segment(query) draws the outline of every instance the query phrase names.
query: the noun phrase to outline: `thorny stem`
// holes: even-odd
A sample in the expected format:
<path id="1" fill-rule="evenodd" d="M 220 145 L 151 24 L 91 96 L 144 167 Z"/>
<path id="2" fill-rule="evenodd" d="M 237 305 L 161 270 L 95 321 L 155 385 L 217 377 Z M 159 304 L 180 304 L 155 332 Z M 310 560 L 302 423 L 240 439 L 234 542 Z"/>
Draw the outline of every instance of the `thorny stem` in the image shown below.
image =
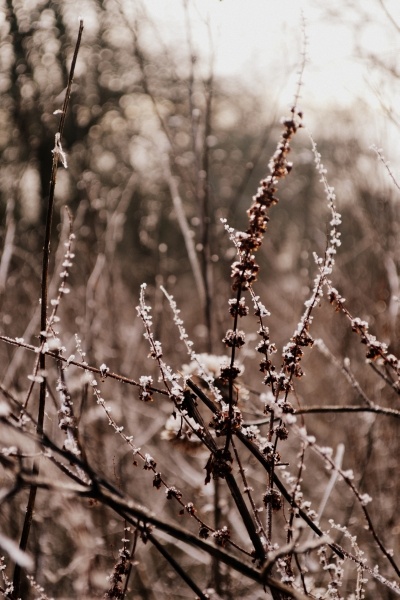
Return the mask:
<path id="1" fill-rule="evenodd" d="M 54 479 L 41 479 L 37 476 L 29 475 L 22 472 L 19 475 L 19 486 L 33 483 L 38 487 L 48 490 L 69 492 L 81 497 L 92 498 L 109 507 L 141 532 L 144 538 L 153 543 L 174 568 L 176 564 L 164 548 L 160 551 L 160 545 L 151 533 L 151 526 L 155 526 L 175 539 L 198 548 L 245 576 L 254 581 L 265 584 L 272 588 L 283 592 L 294 598 L 303 600 L 304 596 L 294 590 L 248 565 L 225 550 L 211 545 L 189 532 L 167 521 L 163 521 L 145 508 L 124 497 L 121 492 L 108 482 L 94 473 L 87 463 L 83 463 L 77 456 L 65 450 L 59 449 L 44 433 L 41 440 L 45 446 L 86 470 L 91 480 L 91 484 L 82 484 L 71 486 L 59 483 L 55 483 Z M 184 579 L 192 589 L 200 590 L 187 575 Z M 178 572 L 181 576 L 181 568 L 178 564 Z M 207 598 L 202 594 L 201 598 Z"/>
<path id="2" fill-rule="evenodd" d="M 239 303 L 244 289 L 251 289 L 257 274 L 258 266 L 255 262 L 252 253 L 258 250 L 262 243 L 269 218 L 267 214 L 268 209 L 278 201 L 274 194 L 279 180 L 283 178 L 290 172 L 291 166 L 286 159 L 290 149 L 290 142 L 298 127 L 296 120 L 296 105 L 299 93 L 299 88 L 295 96 L 295 102 L 291 109 L 291 118 L 285 121 L 284 130 L 277 150 L 270 164 L 271 174 L 262 182 L 257 194 L 253 198 L 253 202 L 248 212 L 249 216 L 249 226 L 245 234 L 239 234 L 238 240 L 239 260 L 239 267 L 234 275 L 234 283 L 233 288 L 236 292 L 236 302 L 233 315 L 234 319 L 233 328 L 234 336 L 237 332 L 239 315 Z M 229 379 L 229 422 L 226 436 L 225 449 L 227 453 L 233 435 L 232 426 L 234 414 L 233 379 L 232 375 Z M 236 346 L 234 342 L 231 349 L 230 368 L 233 370 L 235 360 Z M 274 476 L 273 467 L 269 471 L 269 488 L 272 489 Z M 268 506 L 267 513 L 268 530 L 270 529 L 271 517 L 271 510 Z M 271 417 L 271 427 L 273 421 L 273 417 Z"/>
<path id="3" fill-rule="evenodd" d="M 305 511 L 302 510 L 293 499 L 290 493 L 274 472 L 273 480 L 274 484 L 291 507 L 297 511 L 299 515 L 316 534 L 320 537 L 324 535 L 320 528 L 312 521 Z M 270 464 L 266 459 L 259 449 L 250 441 L 242 431 L 238 430 L 235 433 L 238 438 L 247 448 L 253 455 L 263 466 L 269 474 L 271 468 Z M 204 402 L 213 413 L 217 413 L 217 407 L 215 407 L 213 402 L 192 381 L 188 379 L 187 384 L 202 402 Z M 343 558 L 343 553 L 341 548 L 335 544 L 329 544 L 332 550 L 341 558 Z"/>
<path id="4" fill-rule="evenodd" d="M 90 484 L 80 482 L 79 484 L 71 487 L 48 479 L 41 479 L 37 476 L 21 473 L 19 477 L 19 485 L 35 483 L 37 487 L 72 492 L 78 496 L 92 498 L 108 506 L 128 522 L 143 532 L 143 524 L 152 525 L 176 539 L 205 551 L 211 556 L 215 556 L 223 563 L 256 582 L 260 579 L 260 572 L 229 553 L 224 549 L 214 546 L 188 531 L 167 521 L 164 521 L 145 508 L 124 497 L 121 492 L 106 480 L 94 473 L 92 469 L 75 455 L 65 450 L 59 448 L 43 433 L 42 442 L 45 446 L 79 467 L 84 469 L 91 481 Z M 67 475 L 71 477 L 69 473 L 62 471 Z M 57 467 L 62 464 L 56 462 Z"/>
<path id="5" fill-rule="evenodd" d="M 98 375 L 102 377 L 102 372 L 100 368 L 89 365 L 85 362 L 81 362 L 62 356 L 57 353 L 52 351 L 42 350 L 40 346 L 35 346 L 18 339 L 0 335 L 0 340 L 6 343 L 20 347 L 35 353 L 41 352 L 47 356 L 51 357 L 68 365 L 72 365 Z M 122 383 L 138 387 L 141 387 L 140 383 L 132 379 L 117 373 L 111 372 L 107 372 L 107 378 L 114 379 Z M 162 395 L 169 395 L 166 391 L 155 387 L 149 386 L 149 390 L 156 392 Z"/>
<path id="6" fill-rule="evenodd" d="M 47 310 L 50 244 L 56 180 L 59 161 L 62 152 L 60 140 L 64 129 L 66 115 L 69 104 L 75 68 L 83 31 L 83 20 L 81 19 L 76 43 L 70 70 L 66 93 L 64 101 L 54 149 L 50 183 L 43 253 L 41 291 L 41 326 L 40 341 L 42 345 L 46 342 L 45 333 L 47 326 Z M 25 551 L 27 546 L 32 522 L 37 490 L 36 485 L 31 484 L 20 542 L 20 550 Z M 39 367 L 44 376 L 40 384 L 38 416 L 36 430 L 40 437 L 43 433 L 43 427 L 45 411 L 46 389 L 46 379 L 45 375 L 46 361 L 46 354 L 41 351 L 39 359 Z M 13 583 L 13 597 L 17 599 L 20 595 L 22 569 L 17 563 L 14 568 Z M 34 476 L 39 474 L 39 463 L 35 460 L 31 471 Z"/>
<path id="7" fill-rule="evenodd" d="M 270 464 L 259 450 L 245 435 L 241 430 L 236 430 L 236 435 L 266 469 L 268 473 L 272 473 L 272 479 L 274 484 L 285 498 L 293 510 L 296 510 L 299 515 L 318 536 L 322 537 L 323 533 L 315 523 L 310 518 L 305 511 L 298 506 L 293 495 L 290 494 L 272 469 Z M 377 533 L 370 518 L 369 513 L 361 499 L 358 491 L 350 479 L 340 470 L 338 470 L 346 483 L 352 490 L 357 498 L 360 502 L 362 510 L 368 523 L 368 527 L 372 534 L 378 546 L 390 563 L 398 576 L 400 575 L 400 569 L 394 560 L 390 552 L 386 548 Z M 213 413 L 217 412 L 217 409 L 209 398 L 191 381 L 187 379 L 187 384 L 208 407 Z M 343 550 L 338 544 L 333 543 L 328 545 L 342 560 L 344 556 Z M 334 463 L 328 457 L 324 457 L 334 469 L 335 467 Z M 310 445 L 320 454 L 319 450 L 315 445 Z"/>
<path id="8" fill-rule="evenodd" d="M 247 231 L 238 235 L 237 248 L 239 255 L 239 267 L 233 275 L 234 281 L 233 289 L 236 290 L 235 307 L 233 314 L 233 333 L 237 333 L 239 314 L 239 304 L 243 291 L 252 289 L 252 283 L 256 278 L 258 267 L 251 253 L 257 251 L 261 245 L 269 218 L 266 211 L 278 201 L 274 195 L 278 181 L 287 175 L 290 170 L 286 157 L 290 149 L 290 141 L 293 135 L 297 131 L 296 116 L 296 102 L 291 110 L 292 118 L 285 121 L 285 131 L 281 138 L 277 151 L 270 164 L 271 174 L 261 182 L 257 195 L 253 197 L 253 203 L 248 212 L 250 219 Z M 233 377 L 229 377 L 229 412 L 230 422 L 233 421 L 234 404 L 233 393 Z M 230 368 L 233 370 L 237 345 L 233 342 L 231 350 Z M 232 435 L 231 426 L 227 432 L 225 450 L 228 450 Z M 295 99 L 297 101 L 298 93 L 297 91 Z"/>
<path id="9" fill-rule="evenodd" d="M 234 381 L 232 375 L 228 381 L 228 389 L 229 411 L 229 423 L 226 436 L 225 447 L 225 453 L 228 452 L 229 447 L 232 436 L 232 430 L 231 423 L 233 422 L 234 414 L 234 400 L 233 395 Z M 235 360 L 236 348 L 234 344 L 231 349 L 230 366 L 231 371 L 234 366 Z M 239 312 L 237 308 L 236 309 L 234 315 L 233 331 L 236 332 L 238 326 Z M 242 288 L 241 284 L 238 288 L 236 298 L 236 307 L 238 307 L 241 298 L 242 292 Z"/>
<path id="10" fill-rule="evenodd" d="M 279 201 L 274 195 L 279 180 L 285 177 L 291 171 L 291 165 L 287 160 L 287 156 L 290 150 L 290 143 L 293 136 L 301 124 L 297 124 L 297 117 L 302 120 L 302 113 L 297 109 L 305 66 L 307 41 L 305 33 L 305 25 L 303 20 L 303 43 L 302 60 L 293 104 L 291 108 L 291 118 L 284 120 L 284 131 L 279 142 L 277 150 L 270 163 L 270 175 L 262 181 L 258 193 L 254 196 L 252 205 L 248 211 L 249 219 L 249 226 L 245 234 L 238 238 L 239 257 L 240 265 L 234 280 L 233 290 L 237 290 L 235 310 L 233 314 L 234 319 L 233 330 L 236 335 L 239 313 L 239 302 L 245 289 L 251 290 L 253 281 L 256 277 L 258 266 L 255 262 L 252 253 L 258 250 L 261 246 L 269 218 L 267 214 L 269 208 Z M 234 415 L 233 378 L 229 377 L 229 424 L 226 437 L 225 451 L 228 450 L 232 434 L 232 425 Z M 236 347 L 234 342 L 231 349 L 230 369 L 233 369 L 234 364 Z M 250 276 L 246 273 L 251 270 Z M 249 264 L 253 265 L 249 270 Z"/>
<path id="11" fill-rule="evenodd" d="M 303 20 L 302 24 L 303 38 L 302 58 L 293 105 L 291 110 L 293 129 L 286 125 L 287 129 L 286 135 L 289 137 L 283 138 L 285 140 L 279 157 L 275 159 L 274 166 L 274 171 L 271 178 L 272 183 L 278 179 L 279 175 L 278 169 L 281 163 L 282 159 L 285 160 L 285 155 L 290 149 L 290 143 L 291 135 L 296 132 L 295 123 L 297 106 L 299 102 L 302 83 L 306 61 L 307 53 L 307 40 L 304 17 L 302 14 Z M 271 542 L 272 538 L 272 503 L 267 504 L 267 518 L 266 516 L 268 540 Z M 274 464 L 272 461 L 269 472 L 269 488 L 272 492 L 275 477 Z M 269 441 L 271 441 L 271 437 L 273 433 L 274 411 L 271 410 L 270 418 Z M 272 384 L 272 390 L 277 400 L 280 391 L 279 386 L 275 392 Z M 277 449 L 278 439 L 276 437 L 274 445 L 274 451 L 273 455 L 275 455 Z M 280 176 L 285 176 L 288 172 L 287 167 Z M 286 389 L 286 398 L 288 394 L 290 383 L 289 379 L 289 384 Z M 302 115 L 298 112 L 300 119 Z M 251 283 L 249 288 L 252 290 Z M 285 161 L 285 166 L 288 164 Z"/>
<path id="12" fill-rule="evenodd" d="M 244 524 L 254 547 L 255 555 L 258 561 L 263 561 L 265 554 L 264 548 L 250 513 L 244 500 L 237 483 L 232 473 L 227 471 L 224 476 L 232 497 L 242 518 Z M 189 402 L 187 407 L 190 415 L 198 423 L 199 423 L 204 431 L 209 432 L 198 410 L 193 404 L 191 407 Z M 207 447 L 208 447 L 212 454 L 218 461 L 218 454 L 219 450 L 214 440 L 209 434 Z M 225 455 L 221 460 L 226 461 Z"/>
<path id="13" fill-rule="evenodd" d="M 125 597 L 128 590 L 128 586 L 132 571 L 133 564 L 133 560 L 136 550 L 138 538 L 138 533 L 139 533 L 137 529 L 135 529 L 133 542 L 132 544 L 132 548 L 130 552 L 130 561 L 128 571 L 125 578 L 125 582 L 124 584 L 122 600 L 124 600 Z"/>
<path id="14" fill-rule="evenodd" d="M 264 537 L 267 541 L 267 537 L 260 519 L 258 515 L 259 510 L 257 508 L 255 504 L 247 478 L 238 452 L 234 441 L 232 438 L 232 446 L 235 456 L 238 465 L 245 489 L 245 492 L 248 496 L 252 509 L 254 516 L 254 518 L 259 530 L 258 533 Z"/>
<path id="15" fill-rule="evenodd" d="M 201 416 L 189 402 L 188 405 L 197 423 L 201 424 L 203 433 L 201 439 L 211 451 L 210 466 L 210 474 L 213 470 L 212 463 L 214 460 L 224 466 L 224 473 L 223 477 L 226 481 L 233 499 L 238 509 L 254 547 L 255 556 L 258 561 L 263 561 L 265 554 L 263 546 L 257 533 L 255 525 L 235 479 L 229 469 L 229 453 L 224 451 L 221 457 L 219 449 L 204 423 Z M 140 303 L 137 309 L 139 314 L 143 321 L 146 332 L 145 336 L 150 345 L 152 357 L 157 361 L 160 370 L 161 378 L 167 390 L 169 396 L 173 401 L 177 409 L 176 392 L 182 393 L 182 390 L 179 385 L 174 392 L 171 385 L 172 380 L 176 378 L 172 372 L 162 359 L 162 355 L 161 344 L 154 339 L 151 329 L 151 319 L 148 308 L 145 303 L 144 291 L 146 286 L 143 284 L 141 290 Z"/>
<path id="16" fill-rule="evenodd" d="M 305 451 L 306 447 L 303 442 L 301 450 L 300 462 L 296 481 L 293 487 L 292 500 L 293 505 L 296 501 L 296 492 L 300 485 L 304 463 Z M 293 523 L 295 516 L 295 511 L 291 510 L 287 531 L 287 544 L 291 541 L 293 537 Z"/>
<path id="17" fill-rule="evenodd" d="M 169 486 L 162 474 L 156 469 L 157 465 L 153 458 L 149 455 L 144 455 L 139 449 L 135 447 L 131 436 L 127 436 L 117 424 L 109 411 L 99 393 L 97 386 L 93 386 L 93 391 L 98 403 L 102 407 L 106 414 L 110 424 L 122 439 L 126 442 L 133 452 L 134 456 L 139 456 L 144 463 L 146 470 L 154 474 L 153 482 L 153 486 L 159 489 L 163 486 L 168 494 L 181 506 L 182 515 L 186 512 L 195 520 L 201 528 L 205 529 L 210 533 L 215 533 L 214 529 L 199 518 L 195 505 L 190 502 L 191 508 L 188 509 L 189 504 L 185 503 L 182 492 L 173 487 Z M 215 453 L 217 449 L 214 440 L 211 435 L 199 435 L 200 440 L 209 448 L 212 453 Z M 229 540 L 230 545 L 243 552 L 246 552 L 233 541 Z M 196 421 L 201 423 L 200 418 L 191 414 Z M 203 424 L 201 429 L 205 429 Z"/>
<path id="18" fill-rule="evenodd" d="M 215 530 L 220 529 L 221 523 L 221 519 L 222 513 L 220 503 L 220 499 L 221 483 L 219 479 L 214 480 L 213 501 L 213 513 L 214 519 L 213 523 Z M 222 577 L 220 565 L 219 561 L 213 557 L 211 567 L 211 583 L 215 588 L 217 593 L 222 593 Z"/>
<path id="19" fill-rule="evenodd" d="M 266 524 L 268 540 L 271 545 L 272 543 L 272 502 L 268 502 L 266 509 Z M 275 415 L 273 410 L 271 410 L 269 417 L 268 441 L 271 442 L 273 434 L 274 424 Z M 274 466 L 272 461 L 268 475 L 268 487 L 271 492 L 273 488 Z M 273 456 L 275 455 L 276 449 L 276 442 L 275 440 Z"/>
<path id="20" fill-rule="evenodd" d="M 400 394 L 400 373 L 399 360 L 392 354 L 389 355 L 387 345 L 379 341 L 374 336 L 369 333 L 369 326 L 367 322 L 353 317 L 348 309 L 344 305 L 345 300 L 340 295 L 338 291 L 334 288 L 329 280 L 325 276 L 324 282 L 328 290 L 329 301 L 334 306 L 336 311 L 341 311 L 351 323 L 352 330 L 360 336 L 362 343 L 366 346 L 367 350 L 366 355 L 367 361 L 373 370 L 398 394 Z M 382 360 L 388 374 L 382 373 L 373 361 Z M 394 371 L 397 379 L 393 380 L 390 376 Z"/>

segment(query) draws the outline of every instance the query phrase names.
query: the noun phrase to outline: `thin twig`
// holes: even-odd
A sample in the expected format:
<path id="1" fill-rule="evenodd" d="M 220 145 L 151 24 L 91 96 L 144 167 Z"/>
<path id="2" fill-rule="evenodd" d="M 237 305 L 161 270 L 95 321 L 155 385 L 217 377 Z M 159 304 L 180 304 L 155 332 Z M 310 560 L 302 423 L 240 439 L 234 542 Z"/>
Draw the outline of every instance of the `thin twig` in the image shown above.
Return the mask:
<path id="1" fill-rule="evenodd" d="M 290 506 L 298 511 L 299 515 L 316 534 L 321 537 L 324 535 L 322 531 L 311 519 L 304 510 L 301 509 L 294 501 L 291 495 L 275 473 L 274 474 L 273 481 L 276 486 Z M 236 430 L 235 433 L 238 438 L 248 449 L 269 474 L 271 468 L 270 464 L 262 453 L 246 436 L 241 430 Z M 201 400 L 204 402 L 213 413 L 217 412 L 217 408 L 211 400 L 192 381 L 188 379 L 187 384 L 197 396 Z M 335 544 L 331 544 L 330 547 L 340 558 L 343 558 L 343 554 L 341 548 Z"/>
<path id="2" fill-rule="evenodd" d="M 385 415 L 397 418 L 400 418 L 400 412 L 399 410 L 373 405 L 369 406 L 354 406 L 350 405 L 342 406 L 333 405 L 321 406 L 309 406 L 303 407 L 294 411 L 294 414 L 328 413 L 355 412 L 363 413 L 367 412 Z M 262 421 L 259 421 L 258 424 L 262 424 Z"/>
<path id="3" fill-rule="evenodd" d="M 80 19 L 79 30 L 70 70 L 67 88 L 58 129 L 55 137 L 56 141 L 53 153 L 53 159 L 50 183 L 43 254 L 41 292 L 41 326 L 40 341 L 42 345 L 46 342 L 47 319 L 48 284 L 49 272 L 50 244 L 57 172 L 59 160 L 66 161 L 61 145 L 61 138 L 64 127 L 66 115 L 69 104 L 75 68 L 83 31 L 83 20 Z M 20 550 L 25 551 L 27 547 L 35 504 L 37 488 L 33 482 L 30 488 L 29 495 L 20 542 Z M 36 430 L 39 437 L 43 432 L 43 427 L 45 411 L 46 391 L 46 378 L 43 374 L 43 379 L 40 384 L 38 416 Z M 20 598 L 21 578 L 22 571 L 20 565 L 16 564 L 13 577 L 13 598 Z M 46 366 L 46 353 L 40 353 L 39 364 L 40 371 L 44 374 Z M 33 461 L 32 474 L 36 476 L 39 472 L 38 461 Z"/>

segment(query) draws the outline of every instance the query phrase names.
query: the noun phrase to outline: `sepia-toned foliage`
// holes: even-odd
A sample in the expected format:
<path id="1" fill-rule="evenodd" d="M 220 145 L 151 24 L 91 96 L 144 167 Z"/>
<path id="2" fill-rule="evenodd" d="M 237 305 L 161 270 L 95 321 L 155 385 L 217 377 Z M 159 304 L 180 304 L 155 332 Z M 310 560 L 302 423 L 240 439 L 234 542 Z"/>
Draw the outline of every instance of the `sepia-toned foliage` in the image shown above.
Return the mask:
<path id="1" fill-rule="evenodd" d="M 1 574 L 0 591 L 5 598 L 114 598 L 335 599 L 394 598 L 400 595 L 398 483 L 399 305 L 398 185 L 381 150 L 371 151 L 344 114 L 329 115 L 338 125 L 310 134 L 299 101 L 305 58 L 304 52 L 293 104 L 281 123 L 266 107 L 269 101 L 237 82 L 215 76 L 212 64 L 195 53 L 187 2 L 182 2 L 187 30 L 187 48 L 165 46 L 154 23 L 139 9 L 131 11 L 119 1 L 83 3 L 90 19 L 79 26 L 67 2 L 2 3 L 0 145 L 1 239 L 0 520 Z"/>

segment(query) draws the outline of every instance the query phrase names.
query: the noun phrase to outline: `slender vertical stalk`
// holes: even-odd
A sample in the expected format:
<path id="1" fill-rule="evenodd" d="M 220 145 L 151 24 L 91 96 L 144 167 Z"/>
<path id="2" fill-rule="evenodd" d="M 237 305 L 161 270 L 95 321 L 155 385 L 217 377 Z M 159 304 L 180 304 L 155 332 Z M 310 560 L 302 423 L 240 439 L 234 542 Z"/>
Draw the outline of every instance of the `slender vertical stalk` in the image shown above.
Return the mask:
<path id="1" fill-rule="evenodd" d="M 200 195 L 202 219 L 201 217 L 202 229 L 201 235 L 202 255 L 202 268 L 205 293 L 204 318 L 208 334 L 207 345 L 207 352 L 212 353 L 212 293 L 210 279 L 210 222 L 209 189 L 209 156 L 208 139 L 211 133 L 211 122 L 212 100 L 213 96 L 212 87 L 212 76 L 211 74 L 207 84 L 206 113 L 202 162 L 202 171 L 203 177 L 201 181 L 201 188 Z"/>
<path id="2" fill-rule="evenodd" d="M 83 20 L 80 18 L 79 30 L 69 74 L 68 82 L 59 125 L 55 138 L 55 146 L 53 152 L 53 158 L 50 182 L 42 263 L 41 297 L 40 342 L 42 346 L 46 342 L 47 319 L 48 286 L 49 272 L 50 244 L 57 172 L 60 158 L 65 163 L 65 157 L 61 145 L 61 138 L 64 128 L 67 110 L 70 101 L 73 78 L 83 31 Z M 46 354 L 41 351 L 39 359 L 39 369 L 43 378 L 40 384 L 38 413 L 36 431 L 38 435 L 42 437 L 45 411 L 46 385 L 45 370 L 46 366 Z M 25 551 L 27 547 L 36 499 L 37 487 L 32 483 L 30 490 L 20 542 L 20 550 Z M 17 563 L 14 568 L 13 581 L 13 598 L 20 598 L 22 568 Z M 39 462 L 35 459 L 32 469 L 32 475 L 37 476 L 39 472 Z"/>

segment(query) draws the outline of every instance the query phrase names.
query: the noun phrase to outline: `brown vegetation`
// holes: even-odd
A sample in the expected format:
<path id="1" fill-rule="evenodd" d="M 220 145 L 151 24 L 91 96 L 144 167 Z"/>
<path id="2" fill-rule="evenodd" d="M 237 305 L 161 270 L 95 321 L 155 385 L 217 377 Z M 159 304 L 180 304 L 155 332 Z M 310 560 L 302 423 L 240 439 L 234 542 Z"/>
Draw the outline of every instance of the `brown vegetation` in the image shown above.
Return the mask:
<path id="1" fill-rule="evenodd" d="M 99 28 L 86 45 L 82 23 L 75 43 L 62 4 L 50 3 L 29 15 L 7 2 L 8 29 L 3 46 L 12 57 L 2 73 L 8 97 L 2 114 L 2 257 L 0 263 L 1 315 L 1 535 L 1 592 L 5 598 L 121 598 L 332 599 L 394 598 L 400 595 L 398 480 L 397 473 L 400 368 L 398 340 L 398 212 L 395 185 L 380 191 L 377 161 L 373 186 L 351 169 L 350 155 L 367 161 L 361 142 L 340 130 L 318 144 L 304 128 L 298 88 L 288 117 L 261 130 L 253 110 L 259 101 L 249 93 L 246 107 L 236 102 L 227 82 L 215 81 L 212 68 L 204 78 L 191 53 L 186 73 L 178 72 L 172 55 L 151 57 L 140 36 L 144 22 L 130 22 L 118 4 L 96 6 Z M 241 110 L 241 132 L 220 115 Z M 347 202 L 336 198 L 333 184 L 352 193 Z M 54 98 L 68 81 L 61 110 Z M 67 74 L 63 53 L 71 52 L 71 68 Z M 126 33 L 124 45 L 118 41 L 118 27 Z M 112 12 L 113 28 L 107 25 L 106 11 Z M 387 164 L 382 174 L 394 176 Z M 255 193 L 248 190 L 261 178 Z"/>

